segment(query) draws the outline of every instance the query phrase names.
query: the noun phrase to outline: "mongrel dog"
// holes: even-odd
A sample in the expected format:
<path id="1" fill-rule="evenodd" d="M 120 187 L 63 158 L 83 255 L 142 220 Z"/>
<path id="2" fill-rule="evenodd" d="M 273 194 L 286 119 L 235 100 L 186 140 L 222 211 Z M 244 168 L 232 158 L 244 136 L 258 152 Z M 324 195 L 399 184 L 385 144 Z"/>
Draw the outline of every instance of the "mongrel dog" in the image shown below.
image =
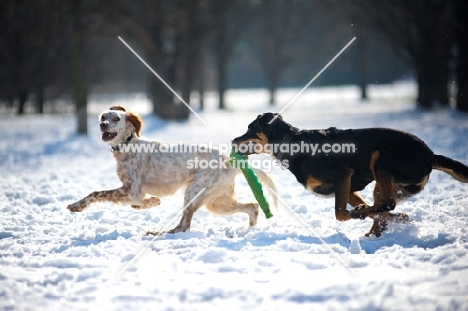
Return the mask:
<path id="1" fill-rule="evenodd" d="M 210 211 L 217 214 L 226 215 L 237 213 L 248 213 L 250 226 L 256 225 L 259 207 L 257 203 L 239 203 L 236 198 L 234 186 L 235 182 L 235 176 L 241 173 L 241 169 L 235 169 L 228 164 L 224 167 L 188 167 L 188 163 L 196 158 L 208 161 L 220 161 L 227 162 L 227 158 L 219 154 L 218 150 L 170 153 L 156 152 L 137 152 L 137 148 L 125 151 L 123 149 L 131 144 L 135 147 L 141 147 L 145 145 L 153 145 L 155 150 L 162 150 L 162 143 L 154 141 L 141 137 L 142 119 L 136 114 L 128 111 L 122 106 L 113 106 L 108 110 L 101 113 L 100 120 L 100 127 L 102 134 L 102 140 L 109 145 L 117 162 L 117 174 L 122 183 L 122 187 L 116 189 L 104 191 L 96 191 L 67 207 L 71 212 L 80 212 L 86 209 L 91 203 L 108 201 L 117 204 L 130 204 L 133 209 L 146 209 L 159 205 L 161 197 L 172 195 L 180 188 L 186 187 L 184 201 L 184 210 L 179 224 L 167 233 L 184 232 L 190 228 L 192 218 L 194 214 L 201 206 L 205 206 Z M 260 170 L 255 170 L 261 182 L 270 189 L 275 190 L 275 185 L 268 175 Z M 147 234 L 159 234 L 164 232 L 148 231 Z"/>
<path id="2" fill-rule="evenodd" d="M 402 213 L 395 214 L 389 212 L 395 209 L 396 203 L 421 191 L 428 181 L 431 171 L 435 169 L 445 172 L 460 182 L 468 183 L 468 167 L 457 161 L 441 155 L 435 155 L 421 139 L 407 132 L 384 128 L 352 129 L 342 130 L 334 128 L 319 130 L 301 130 L 284 121 L 279 114 L 265 113 L 258 116 L 249 126 L 245 134 L 233 140 L 233 145 L 244 155 L 255 153 L 257 149 L 265 152 L 287 164 L 288 168 L 306 189 L 317 194 L 327 196 L 335 196 L 335 215 L 337 220 L 344 221 L 353 218 L 363 219 L 369 217 L 375 221 L 366 236 L 374 234 L 378 237 L 387 228 L 387 221 L 406 222 L 410 219 Z M 316 152 L 313 156 L 310 152 L 284 153 L 278 150 L 292 150 L 292 148 L 273 148 L 274 144 L 285 145 L 302 144 L 306 143 L 328 147 L 337 144 L 356 147 L 351 153 Z M 358 192 L 362 190 L 374 179 L 376 183 L 373 193 L 374 204 L 370 205 L 364 201 Z M 347 204 L 351 205 L 355 209 L 347 211 Z"/>

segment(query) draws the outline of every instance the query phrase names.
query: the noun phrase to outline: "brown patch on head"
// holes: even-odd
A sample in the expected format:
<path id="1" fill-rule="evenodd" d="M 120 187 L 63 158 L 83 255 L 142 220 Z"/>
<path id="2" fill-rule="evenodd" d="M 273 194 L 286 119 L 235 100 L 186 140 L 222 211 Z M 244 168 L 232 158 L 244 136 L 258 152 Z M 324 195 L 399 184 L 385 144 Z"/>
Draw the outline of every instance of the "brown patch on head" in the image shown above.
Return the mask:
<path id="1" fill-rule="evenodd" d="M 239 143 L 239 145 L 244 144 L 254 143 L 254 144 L 262 146 L 261 147 L 261 153 L 271 154 L 271 150 L 269 148 L 268 143 L 268 139 L 266 135 L 262 132 L 259 132 L 254 134 L 258 137 L 256 138 L 251 138 Z M 259 149 L 255 148 L 254 147 L 253 151 L 257 151 Z"/>
<path id="2" fill-rule="evenodd" d="M 126 122 L 130 122 L 135 128 L 137 136 L 140 136 L 140 134 L 143 123 L 142 119 L 136 114 L 131 112 L 127 112 L 126 115 Z"/>
<path id="3" fill-rule="evenodd" d="M 108 110 L 118 110 L 126 112 L 126 109 L 122 106 L 113 106 Z"/>
<path id="4" fill-rule="evenodd" d="M 262 132 L 260 132 L 255 134 L 258 136 L 258 139 L 256 138 L 250 140 L 253 141 L 253 142 L 261 145 L 264 146 L 267 144 L 268 144 L 268 139 L 266 135 Z"/>

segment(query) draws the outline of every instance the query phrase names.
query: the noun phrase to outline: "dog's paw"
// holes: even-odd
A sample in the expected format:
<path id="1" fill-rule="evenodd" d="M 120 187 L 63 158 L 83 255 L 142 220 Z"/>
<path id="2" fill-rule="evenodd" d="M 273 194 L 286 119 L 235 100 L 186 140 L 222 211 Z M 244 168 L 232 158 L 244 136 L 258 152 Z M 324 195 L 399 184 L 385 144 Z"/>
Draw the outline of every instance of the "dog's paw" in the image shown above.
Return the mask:
<path id="1" fill-rule="evenodd" d="M 408 223 L 410 221 L 409 216 L 405 213 L 397 213 L 395 216 L 395 217 L 394 221 L 398 223 Z"/>
<path id="2" fill-rule="evenodd" d="M 146 233 L 147 237 L 148 235 L 159 236 L 165 234 L 174 234 L 180 232 L 184 232 L 188 230 L 190 228 L 185 228 L 178 226 L 173 229 L 166 231 L 147 231 Z"/>
<path id="3" fill-rule="evenodd" d="M 376 231 L 372 230 L 368 231 L 370 232 L 365 233 L 366 238 L 367 237 L 370 237 L 373 233 L 376 237 L 380 237 L 381 236 L 381 232 Z"/>
<path id="4" fill-rule="evenodd" d="M 184 232 L 188 230 L 190 228 L 186 228 L 179 226 L 175 227 L 175 228 L 168 231 L 167 232 L 167 233 L 172 234 L 174 234 L 180 232 Z"/>
<path id="5" fill-rule="evenodd" d="M 367 210 L 371 207 L 365 204 L 359 204 L 359 205 L 354 208 L 354 209 L 350 211 L 350 217 L 353 219 L 360 219 L 362 220 L 366 218 L 367 216 L 368 211 Z"/>
<path id="6" fill-rule="evenodd" d="M 154 231 L 146 231 L 146 235 L 148 236 L 150 235 L 154 236 L 158 236 L 163 234 L 166 232 Z"/>
<path id="7" fill-rule="evenodd" d="M 335 213 L 335 216 L 338 221 L 346 221 L 352 218 L 350 213 L 347 211 L 340 211 Z"/>
<path id="8" fill-rule="evenodd" d="M 357 213 L 355 210 L 351 210 L 353 211 L 350 211 L 350 217 L 353 219 L 360 219 L 362 220 L 366 218 L 367 216 L 364 214 Z"/>
<path id="9" fill-rule="evenodd" d="M 365 234 L 366 237 L 370 237 L 373 233 L 376 237 L 380 237 L 383 232 L 387 231 L 387 223 L 386 221 L 382 221 L 374 220 L 374 222 L 370 230 L 370 231 Z"/>
<path id="10" fill-rule="evenodd" d="M 67 209 L 72 212 L 82 212 L 85 208 L 86 210 L 86 206 L 83 205 L 78 202 L 71 204 L 67 206 Z"/>

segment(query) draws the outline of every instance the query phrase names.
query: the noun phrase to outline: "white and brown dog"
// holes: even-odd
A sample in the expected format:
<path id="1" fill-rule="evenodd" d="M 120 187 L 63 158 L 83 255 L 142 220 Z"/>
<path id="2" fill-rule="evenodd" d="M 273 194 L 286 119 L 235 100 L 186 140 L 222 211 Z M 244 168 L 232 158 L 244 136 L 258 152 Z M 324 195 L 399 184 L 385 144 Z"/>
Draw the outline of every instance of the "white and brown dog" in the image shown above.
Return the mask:
<path id="1" fill-rule="evenodd" d="M 233 168 L 227 163 L 226 167 L 210 168 L 189 168 L 187 164 L 195 159 L 211 161 L 227 160 L 225 156 L 220 155 L 217 149 L 206 152 L 187 152 L 167 153 L 157 152 L 163 144 L 140 136 L 142 121 L 140 117 L 120 106 L 114 106 L 100 115 L 100 126 L 102 133 L 102 140 L 109 145 L 117 162 L 117 174 L 123 185 L 119 188 L 112 190 L 93 192 L 86 197 L 66 207 L 73 212 L 80 212 L 86 209 L 91 203 L 107 201 L 118 204 L 129 204 L 135 209 L 147 209 L 161 204 L 159 197 L 170 196 L 182 187 L 186 186 L 183 215 L 178 225 L 167 233 L 183 232 L 189 229 L 193 215 L 201 206 L 205 206 L 210 211 L 217 214 L 226 215 L 237 213 L 247 213 L 249 217 L 249 225 L 253 226 L 257 224 L 258 208 L 258 203 L 238 203 L 234 192 L 235 176 L 242 171 Z M 256 170 L 259 179 L 267 187 L 276 190 L 273 181 L 262 170 Z M 121 150 L 130 144 L 134 146 L 154 144 L 152 152 L 143 152 L 141 148 Z M 159 234 L 150 230 L 147 234 Z"/>

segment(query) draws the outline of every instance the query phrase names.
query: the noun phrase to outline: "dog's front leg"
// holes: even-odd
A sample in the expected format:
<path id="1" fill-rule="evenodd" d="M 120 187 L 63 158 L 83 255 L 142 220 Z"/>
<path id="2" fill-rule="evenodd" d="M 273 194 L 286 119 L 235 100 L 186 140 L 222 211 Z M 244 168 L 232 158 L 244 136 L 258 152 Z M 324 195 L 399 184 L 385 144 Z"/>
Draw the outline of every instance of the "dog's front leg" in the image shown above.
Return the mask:
<path id="1" fill-rule="evenodd" d="M 156 197 L 151 197 L 143 200 L 141 204 L 133 204 L 130 206 L 134 209 L 148 209 L 161 204 L 161 202 L 160 198 Z"/>
<path id="2" fill-rule="evenodd" d="M 393 193 L 395 188 L 393 179 L 392 175 L 384 171 L 380 170 L 374 170 L 374 176 L 376 183 L 373 194 L 374 198 L 374 206 L 359 206 L 351 211 L 351 217 L 363 219 L 372 214 L 388 212 L 395 209 L 396 203 Z"/>
<path id="3" fill-rule="evenodd" d="M 128 188 L 123 187 L 112 190 L 100 191 L 95 191 L 90 194 L 86 197 L 74 203 L 67 206 L 67 209 L 73 212 L 80 212 L 86 209 L 92 203 L 108 201 L 116 204 L 120 204 L 125 203 L 129 201 L 128 192 Z"/>
<path id="4" fill-rule="evenodd" d="M 342 177 L 334 183 L 335 187 L 335 216 L 337 220 L 341 221 L 345 221 L 351 219 L 350 213 L 348 212 L 346 208 L 349 201 L 350 200 L 351 178 L 354 172 L 352 169 L 348 169 L 343 172 Z"/>

